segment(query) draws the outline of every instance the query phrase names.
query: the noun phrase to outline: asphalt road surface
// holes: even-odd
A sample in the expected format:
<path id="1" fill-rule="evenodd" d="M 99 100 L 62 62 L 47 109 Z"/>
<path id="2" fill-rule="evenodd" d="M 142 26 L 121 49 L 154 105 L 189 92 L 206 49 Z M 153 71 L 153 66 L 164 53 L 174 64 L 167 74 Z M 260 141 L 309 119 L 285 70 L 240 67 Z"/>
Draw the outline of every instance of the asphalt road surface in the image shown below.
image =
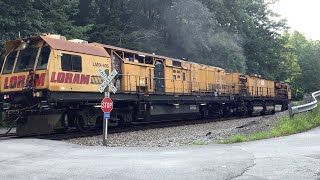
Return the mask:
<path id="1" fill-rule="evenodd" d="M 191 146 L 156 148 L 123 148 L 119 147 L 113 148 L 81 146 L 55 141 L 32 139 L 26 139 L 4 140 L 0 141 L 0 179 L 122 179 L 157 179 L 161 180 L 166 179 L 239 179 L 295 179 L 299 180 L 304 179 L 320 179 L 320 127 L 308 132 L 291 136 L 267 140 L 230 145 L 221 145 Z"/>

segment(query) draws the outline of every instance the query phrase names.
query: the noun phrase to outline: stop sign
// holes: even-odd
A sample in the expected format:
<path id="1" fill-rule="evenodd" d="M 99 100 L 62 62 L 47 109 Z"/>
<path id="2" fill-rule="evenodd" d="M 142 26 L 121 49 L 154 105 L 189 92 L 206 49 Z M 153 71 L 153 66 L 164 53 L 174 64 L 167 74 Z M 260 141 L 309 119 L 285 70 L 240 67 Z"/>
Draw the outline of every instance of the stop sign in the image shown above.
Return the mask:
<path id="1" fill-rule="evenodd" d="M 113 109 L 113 101 L 109 98 L 104 98 L 101 102 L 101 108 L 104 113 L 110 113 Z"/>

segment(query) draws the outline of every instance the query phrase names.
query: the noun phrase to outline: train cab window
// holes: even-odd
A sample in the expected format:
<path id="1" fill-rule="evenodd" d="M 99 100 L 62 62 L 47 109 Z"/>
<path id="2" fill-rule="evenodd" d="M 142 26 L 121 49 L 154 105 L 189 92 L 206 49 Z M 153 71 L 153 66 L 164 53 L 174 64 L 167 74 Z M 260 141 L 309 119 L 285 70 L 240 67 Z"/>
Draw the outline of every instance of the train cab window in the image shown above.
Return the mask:
<path id="1" fill-rule="evenodd" d="M 16 64 L 14 73 L 28 71 L 30 70 L 33 70 L 34 68 L 35 63 L 39 49 L 39 47 L 29 47 L 23 50 L 20 50 Z"/>
<path id="2" fill-rule="evenodd" d="M 16 56 L 17 55 L 17 51 L 14 51 L 10 53 L 7 57 L 3 70 L 2 74 L 8 74 L 12 73 L 13 68 Z"/>
<path id="3" fill-rule="evenodd" d="M 144 63 L 145 61 L 145 56 L 141 55 L 136 55 L 134 56 L 136 61 L 140 63 Z"/>
<path id="4" fill-rule="evenodd" d="M 176 70 L 173 70 L 173 73 L 176 73 Z"/>
<path id="5" fill-rule="evenodd" d="M 179 74 L 177 77 L 177 79 L 180 79 L 181 78 Z"/>
<path id="6" fill-rule="evenodd" d="M 42 70 L 47 69 L 47 66 L 51 50 L 49 46 L 46 46 L 42 47 L 40 55 L 38 61 L 36 70 Z"/>
<path id="7" fill-rule="evenodd" d="M 173 66 L 177 67 L 181 67 L 181 62 L 177 61 L 172 61 L 173 65 Z"/>
<path id="8" fill-rule="evenodd" d="M 62 54 L 61 61 L 61 67 L 63 71 L 67 71 L 80 72 L 82 71 L 82 60 L 81 56 L 75 55 L 66 54 Z"/>
<path id="9" fill-rule="evenodd" d="M 138 60 L 134 58 L 134 55 L 133 54 L 125 53 L 124 52 L 124 57 L 127 61 L 134 62 L 138 62 Z"/>
<path id="10" fill-rule="evenodd" d="M 154 61 L 152 57 L 146 56 L 145 59 L 145 63 L 148 64 L 153 64 Z"/>
<path id="11" fill-rule="evenodd" d="M 181 77 L 183 77 L 183 81 L 186 81 L 186 74 L 187 73 L 183 72 L 183 76 Z"/>

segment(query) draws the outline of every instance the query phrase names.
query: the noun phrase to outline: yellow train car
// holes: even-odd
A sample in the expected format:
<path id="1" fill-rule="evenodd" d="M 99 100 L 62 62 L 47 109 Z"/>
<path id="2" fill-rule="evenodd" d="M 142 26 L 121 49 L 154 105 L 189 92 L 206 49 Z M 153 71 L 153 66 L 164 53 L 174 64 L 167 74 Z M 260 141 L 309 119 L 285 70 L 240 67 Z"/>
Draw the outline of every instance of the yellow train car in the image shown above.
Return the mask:
<path id="1" fill-rule="evenodd" d="M 112 63 L 112 69 L 116 69 L 119 74 L 116 78 L 115 82 L 115 86 L 118 88 L 118 92 L 124 93 L 128 93 L 153 94 L 163 94 L 166 92 L 165 85 L 166 82 L 165 77 L 165 62 L 167 57 L 136 51 L 103 44 L 95 43 L 89 43 L 95 46 L 102 47 L 110 54 Z"/>
<path id="2" fill-rule="evenodd" d="M 247 84 L 246 84 L 250 95 L 252 96 L 263 97 L 273 97 L 275 96 L 274 89 L 274 81 L 269 80 L 261 78 L 261 76 L 257 75 L 252 75 L 248 76 L 247 74 Z"/>
<path id="3" fill-rule="evenodd" d="M 228 92 L 232 93 L 230 94 L 241 95 L 246 95 L 248 94 L 246 85 L 247 81 L 247 77 L 244 75 L 240 73 L 227 73 L 226 76 L 226 84 L 228 84 Z"/>
<path id="4" fill-rule="evenodd" d="M 46 89 L 51 91 L 70 92 L 96 92 L 101 81 L 98 77 L 98 69 L 102 66 L 111 71 L 111 64 L 110 57 L 106 51 L 102 48 L 86 44 L 69 41 L 64 40 L 64 37 L 58 36 L 40 36 L 27 43 L 22 43 L 19 41 L 11 41 L 7 43 L 7 54 L 5 64 L 2 69 L 1 82 L 1 92 L 6 92 L 21 91 L 26 88 L 32 88 L 34 93 L 37 94 L 38 90 Z"/>
<path id="5" fill-rule="evenodd" d="M 203 67 L 199 64 L 195 63 L 191 63 L 190 67 L 191 69 L 191 79 L 192 83 L 191 81 L 192 86 L 191 88 L 193 93 L 199 93 L 200 91 L 205 89 L 205 85 L 202 83 L 201 82 L 200 76 L 201 78 L 200 69 Z"/>
<path id="6" fill-rule="evenodd" d="M 166 93 L 179 94 L 190 94 L 191 92 L 191 74 L 190 63 L 188 62 L 176 59 L 166 59 L 165 62 L 165 91 Z"/>
<path id="7" fill-rule="evenodd" d="M 275 93 L 277 97 L 289 98 L 287 99 L 291 100 L 292 98 L 292 96 L 290 87 L 287 83 L 281 82 L 276 82 L 274 86 L 275 86 Z"/>
<path id="8" fill-rule="evenodd" d="M 45 34 L 43 35 L 10 41 L 6 42 L 6 54 L 0 77 L 1 107 L 5 121 L 17 121 L 17 135 L 45 134 L 75 128 L 82 131 L 102 126 L 103 114 L 100 109 L 101 101 L 105 95 L 99 91 L 99 87 L 104 81 L 98 72 L 103 69 L 107 74 L 115 70 L 119 72 L 112 81 L 117 90 L 111 97 L 114 103 L 114 109 L 111 114 L 110 126 L 120 126 L 126 124 L 185 118 L 214 117 L 233 114 L 243 115 L 262 114 L 269 112 L 274 112 L 274 106 L 278 104 L 282 105 L 282 110 L 286 109 L 291 95 L 289 86 L 283 83 L 276 84 L 272 81 L 267 80 L 257 76 L 246 76 L 238 73 L 228 74 L 221 68 L 158 55 L 154 53 L 146 53 L 98 43 L 91 43 L 77 39 L 67 40 L 64 36 Z"/>
<path id="9" fill-rule="evenodd" d="M 215 84 L 218 86 L 217 90 L 219 94 L 226 94 L 227 92 L 227 88 L 228 90 L 229 85 L 226 84 L 226 71 L 224 69 L 220 68 L 216 68 L 216 80 Z"/>
<path id="10" fill-rule="evenodd" d="M 275 108 L 276 104 L 281 104 L 281 106 L 285 107 L 285 105 L 278 101 L 275 101 L 275 94 L 274 81 L 269 80 L 262 78 L 258 75 L 253 75 L 249 76 L 238 73 L 228 73 L 226 76 L 226 80 L 229 85 L 231 85 L 231 93 L 240 97 L 246 97 L 253 100 L 245 101 L 239 101 L 238 103 L 242 104 L 246 104 L 244 110 L 241 110 L 240 115 L 243 111 L 247 111 L 249 115 L 271 114 L 275 113 Z"/>
<path id="11" fill-rule="evenodd" d="M 192 84 L 192 90 L 193 92 L 206 93 L 211 93 L 222 94 L 226 93 L 225 74 L 225 70 L 221 68 L 194 63 L 191 64 Z"/>

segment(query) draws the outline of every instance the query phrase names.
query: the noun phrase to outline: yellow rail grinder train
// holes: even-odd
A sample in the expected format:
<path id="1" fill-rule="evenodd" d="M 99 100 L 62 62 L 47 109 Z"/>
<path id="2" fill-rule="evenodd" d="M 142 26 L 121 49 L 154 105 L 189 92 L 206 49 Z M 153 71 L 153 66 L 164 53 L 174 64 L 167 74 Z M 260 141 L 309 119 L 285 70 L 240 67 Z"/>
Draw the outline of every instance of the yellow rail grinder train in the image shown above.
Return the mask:
<path id="1" fill-rule="evenodd" d="M 98 90 L 103 80 L 97 70 L 102 69 L 108 73 L 115 70 L 119 73 L 112 82 L 118 91 L 110 96 L 114 102 L 114 109 L 111 114 L 110 126 L 121 126 L 134 123 L 142 123 L 175 119 L 207 118 L 232 115 L 247 116 L 270 114 L 287 109 L 291 98 L 290 86 L 282 82 L 276 82 L 265 79 L 258 75 L 247 75 L 236 73 L 226 73 L 225 69 L 168 57 L 125 49 L 104 44 L 92 43 L 77 39 L 67 40 L 64 36 L 45 34 L 44 35 L 15 40 L 6 42 L 6 48 L 4 64 L 1 70 L 1 104 L 2 116 L 5 121 L 16 121 L 17 127 L 17 134 L 21 136 L 37 134 L 48 134 L 75 128 L 85 131 L 102 126 L 103 117 L 99 104 L 105 95 Z"/>

